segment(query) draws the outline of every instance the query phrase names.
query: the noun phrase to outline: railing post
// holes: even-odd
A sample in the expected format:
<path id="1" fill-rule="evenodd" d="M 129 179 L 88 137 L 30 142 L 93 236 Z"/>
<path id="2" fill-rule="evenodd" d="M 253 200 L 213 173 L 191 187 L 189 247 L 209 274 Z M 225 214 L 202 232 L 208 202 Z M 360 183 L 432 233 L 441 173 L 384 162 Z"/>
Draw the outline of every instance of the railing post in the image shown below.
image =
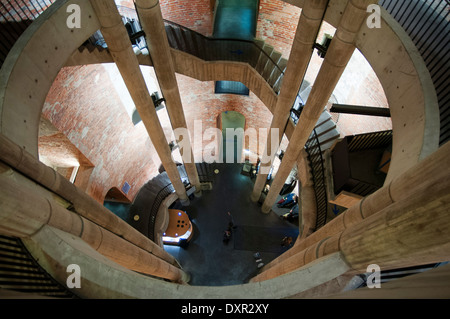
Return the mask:
<path id="1" fill-rule="evenodd" d="M 310 137 L 310 143 L 306 142 L 305 149 L 308 155 L 309 164 L 311 168 L 316 204 L 316 212 L 317 210 L 316 219 L 315 230 L 321 227 L 326 223 L 328 203 L 328 199 L 326 193 L 323 161 L 322 152 L 320 146 L 320 142 L 317 136 L 316 130 L 314 128 Z M 318 171 L 314 165 L 318 165 L 315 163 L 316 159 L 320 161 L 320 168 Z M 315 152 L 310 149 L 315 146 L 317 149 Z"/>

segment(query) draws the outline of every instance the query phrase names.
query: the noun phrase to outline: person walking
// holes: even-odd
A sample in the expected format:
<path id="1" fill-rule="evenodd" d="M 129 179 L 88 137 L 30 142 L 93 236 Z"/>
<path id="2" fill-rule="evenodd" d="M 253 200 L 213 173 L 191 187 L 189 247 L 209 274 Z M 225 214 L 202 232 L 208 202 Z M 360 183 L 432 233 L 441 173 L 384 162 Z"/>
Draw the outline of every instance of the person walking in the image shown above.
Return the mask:
<path id="1" fill-rule="evenodd" d="M 231 213 L 229 212 L 227 212 L 229 220 L 229 224 L 228 224 L 230 228 L 235 228 L 237 227 L 234 222 L 234 219 Z"/>

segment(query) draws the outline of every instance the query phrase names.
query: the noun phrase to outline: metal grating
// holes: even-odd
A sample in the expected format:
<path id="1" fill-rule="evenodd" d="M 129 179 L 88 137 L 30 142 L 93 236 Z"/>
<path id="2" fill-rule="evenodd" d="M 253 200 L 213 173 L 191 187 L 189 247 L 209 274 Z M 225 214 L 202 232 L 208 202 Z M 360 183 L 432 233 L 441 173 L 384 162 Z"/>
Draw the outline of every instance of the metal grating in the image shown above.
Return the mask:
<path id="1" fill-rule="evenodd" d="M 380 0 L 379 3 L 403 28 L 408 34 L 422 56 L 431 76 L 437 94 L 440 113 L 440 145 L 442 145 L 450 139 L 450 43 L 449 39 L 450 29 L 450 5 L 448 0 Z"/>
<path id="2" fill-rule="evenodd" d="M 43 296 L 61 298 L 76 298 L 75 295 L 51 277 L 34 259 L 25 248 L 20 239 L 17 238 L 0 235 L 0 288 L 30 294 L 42 295 Z"/>

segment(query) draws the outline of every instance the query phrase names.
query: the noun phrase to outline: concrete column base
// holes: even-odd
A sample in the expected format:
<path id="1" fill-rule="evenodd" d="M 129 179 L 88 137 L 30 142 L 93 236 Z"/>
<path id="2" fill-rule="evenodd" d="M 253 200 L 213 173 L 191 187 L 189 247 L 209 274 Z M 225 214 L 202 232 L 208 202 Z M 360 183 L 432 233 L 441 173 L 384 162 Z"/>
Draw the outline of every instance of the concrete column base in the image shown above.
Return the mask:
<path id="1" fill-rule="evenodd" d="M 182 206 L 188 206 L 190 205 L 190 201 L 189 198 L 183 199 L 179 198 L 180 202 Z"/>
<path id="2" fill-rule="evenodd" d="M 257 203 L 259 200 L 261 196 L 259 195 L 261 194 L 257 194 L 253 193 L 252 194 L 250 198 L 252 202 Z"/>
<path id="3" fill-rule="evenodd" d="M 198 191 L 197 189 L 194 193 L 195 198 L 201 198 L 202 196 L 202 191 L 200 188 Z"/>

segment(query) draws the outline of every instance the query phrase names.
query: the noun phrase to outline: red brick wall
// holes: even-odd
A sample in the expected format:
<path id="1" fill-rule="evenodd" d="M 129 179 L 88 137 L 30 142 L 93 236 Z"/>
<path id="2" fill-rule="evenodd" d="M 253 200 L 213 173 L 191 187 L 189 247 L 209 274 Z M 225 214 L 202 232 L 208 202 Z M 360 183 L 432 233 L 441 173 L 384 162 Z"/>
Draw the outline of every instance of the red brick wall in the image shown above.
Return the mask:
<path id="1" fill-rule="evenodd" d="M 203 142 L 203 147 L 209 144 L 212 140 L 203 140 L 202 136 L 194 135 L 194 121 L 199 120 L 201 121 L 203 132 L 210 128 L 218 128 L 217 119 L 223 111 L 235 111 L 240 113 L 246 118 L 245 129 L 254 128 L 258 134 L 258 128 L 268 128 L 272 119 L 272 114 L 253 92 L 248 96 L 243 96 L 231 94 L 214 94 L 214 82 L 203 82 L 181 75 L 177 75 L 177 78 L 188 128 L 192 138 L 196 140 L 195 144 Z M 258 154 L 258 146 L 255 142 L 249 145 L 248 142 L 246 146 L 254 154 Z M 197 149 L 194 155 L 196 162 L 202 160 L 202 153 Z M 256 162 L 256 155 L 251 158 Z M 263 139 L 262 143 L 266 143 Z"/>
<path id="2" fill-rule="evenodd" d="M 213 9 L 211 6 L 211 0 L 160 0 L 161 11 L 164 19 L 174 22 L 200 33 L 206 36 L 210 36 L 212 33 Z M 116 4 L 130 8 L 134 8 L 134 0 L 115 0 Z"/>
<path id="3" fill-rule="evenodd" d="M 43 115 L 50 120 L 57 129 L 66 135 L 69 139 L 95 166 L 90 181 L 87 193 L 100 202 L 103 202 L 104 196 L 111 187 L 122 188 L 124 182 L 128 182 L 131 186 L 128 196 L 131 200 L 141 186 L 149 179 L 156 174 L 159 163 L 154 163 L 152 159 L 153 147 L 142 124 L 134 126 L 111 83 L 107 74 L 101 65 L 90 65 L 77 67 L 63 68 L 54 82 L 44 105 Z"/>
<path id="4" fill-rule="evenodd" d="M 132 186 L 128 197 L 132 199 L 141 186 L 153 176 L 157 174 L 159 160 L 142 123 L 134 127 L 104 67 L 92 65 L 63 69 L 50 90 L 43 113 L 95 166 L 90 182 L 88 193 L 101 202 L 111 186 L 121 189 L 125 180 Z M 182 75 L 177 75 L 181 98 L 190 134 L 194 138 L 194 120 L 201 120 L 203 133 L 207 128 L 217 128 L 217 118 L 223 111 L 238 111 L 246 117 L 246 128 L 266 128 L 270 126 L 272 115 L 260 100 L 252 93 L 248 96 L 224 94 L 214 94 L 214 82 L 201 82 Z M 261 0 L 257 37 L 261 37 L 288 57 L 298 21 L 300 9 L 278 0 Z M 161 0 L 162 13 L 165 18 L 181 24 L 207 35 L 212 33 L 212 14 L 209 0 L 184 1 L 180 0 Z M 372 73 L 362 80 L 365 88 L 352 96 L 352 102 L 364 101 L 364 103 L 382 105 L 384 96 L 376 78 Z M 315 53 L 307 78 L 312 83 L 322 61 Z M 158 111 L 163 126 L 166 132 L 170 133 L 170 124 L 165 111 Z M 255 155 L 258 151 L 258 144 L 246 145 Z M 197 162 L 202 158 L 201 150 L 197 150 L 194 155 Z M 259 142 L 264 146 L 266 140 L 259 137 Z M 123 5 L 129 5 L 128 1 L 116 1 Z M 344 117 L 337 124 L 345 126 Z M 203 140 L 203 147 L 209 144 L 209 140 Z M 359 127 L 368 127 L 363 123 L 358 123 Z M 257 160 L 253 155 L 251 161 Z"/>
<path id="5" fill-rule="evenodd" d="M 211 8 L 211 0 L 160 0 L 161 11 L 164 19 L 174 22 L 207 36 L 211 36 L 212 32 L 213 14 L 213 8 Z"/>
<path id="6" fill-rule="evenodd" d="M 271 122 L 272 114 L 253 92 L 248 96 L 244 96 L 229 94 L 214 94 L 214 82 L 203 82 L 181 75 L 177 75 L 177 78 L 188 128 L 193 139 L 198 138 L 195 143 L 200 142 L 198 139 L 202 140 L 201 136 L 194 136 L 194 120 L 201 120 L 203 132 L 209 128 L 217 128 L 217 118 L 222 112 L 229 111 L 236 111 L 244 115 L 246 120 L 245 129 L 250 128 L 255 128 L 257 133 L 259 128 L 268 128 Z M 258 145 L 254 143 L 245 146 L 254 154 L 258 153 Z M 198 150 L 194 155 L 196 161 L 200 161 L 203 155 Z M 212 140 L 203 140 L 203 147 L 209 144 Z M 252 160 L 256 161 L 256 157 L 253 155 Z M 262 140 L 263 146 L 266 140 Z"/>
<path id="7" fill-rule="evenodd" d="M 0 11 L 2 15 L 6 16 L 8 21 L 34 20 L 36 16 L 37 16 L 50 5 L 57 0 L 37 0 L 33 1 L 27 0 L 23 0 L 21 1 L 1 1 Z"/>
<path id="8" fill-rule="evenodd" d="M 299 8 L 279 0 L 260 0 L 260 4 L 256 37 L 265 40 L 265 42 L 273 46 L 278 51 L 282 53 L 283 57 L 287 59 L 290 53 L 290 49 L 292 45 L 300 15 L 301 9 Z"/>

